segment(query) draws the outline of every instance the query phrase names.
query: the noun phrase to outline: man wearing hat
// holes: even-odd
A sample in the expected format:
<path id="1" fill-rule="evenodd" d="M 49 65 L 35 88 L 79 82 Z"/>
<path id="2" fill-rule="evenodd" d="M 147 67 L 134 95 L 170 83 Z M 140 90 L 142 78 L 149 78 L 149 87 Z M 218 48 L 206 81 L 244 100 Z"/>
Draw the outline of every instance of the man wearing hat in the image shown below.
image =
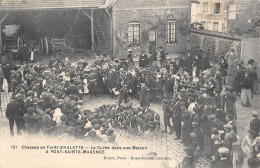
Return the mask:
<path id="1" fill-rule="evenodd" d="M 234 167 L 232 165 L 232 162 L 229 158 L 228 160 L 230 153 L 229 149 L 228 149 L 224 147 L 220 147 L 218 150 L 218 151 L 220 155 L 220 160 L 219 160 L 214 164 L 210 167 L 213 168 L 230 168 Z"/>
<path id="2" fill-rule="evenodd" d="M 10 135 L 13 136 L 14 136 L 14 132 L 13 127 L 14 127 L 14 123 L 16 123 L 17 129 L 17 135 L 20 135 L 21 133 L 21 129 L 23 129 L 23 122 L 24 124 L 23 115 L 23 108 L 21 104 L 21 103 L 18 102 L 16 96 L 13 95 L 12 97 L 12 101 L 11 102 L 7 104 L 6 112 L 6 116 L 9 121 L 10 131 Z"/>
<path id="3" fill-rule="evenodd" d="M 258 115 L 259 115 L 257 111 L 253 111 L 252 114 L 252 118 L 253 118 L 251 122 L 250 123 L 250 130 L 256 131 L 255 132 L 257 136 L 260 130 L 260 120 L 258 119 Z"/>

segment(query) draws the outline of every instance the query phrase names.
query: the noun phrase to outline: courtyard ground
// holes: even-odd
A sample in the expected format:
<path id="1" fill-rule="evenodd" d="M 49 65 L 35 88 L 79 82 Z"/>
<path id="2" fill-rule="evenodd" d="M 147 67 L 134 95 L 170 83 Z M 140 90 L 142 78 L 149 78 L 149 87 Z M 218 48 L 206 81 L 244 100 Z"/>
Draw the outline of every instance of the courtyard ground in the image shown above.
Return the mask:
<path id="1" fill-rule="evenodd" d="M 123 146 L 127 145 L 134 146 L 146 146 L 149 152 L 156 152 L 159 156 L 166 157 L 170 157 L 171 159 L 163 164 L 169 165 L 166 167 L 175 167 L 179 163 L 181 163 L 183 159 L 186 155 L 184 151 L 185 146 L 178 140 L 174 140 L 175 136 L 174 134 L 166 134 L 159 131 L 154 134 L 134 135 L 130 133 L 125 133 L 125 131 L 120 129 L 116 129 L 115 131 L 116 137 L 117 135 L 116 141 L 119 146 Z M 238 119 L 237 123 L 238 125 L 238 135 L 242 138 L 246 135 L 251 119 L 251 113 L 253 110 L 258 111 L 260 110 L 260 96 L 259 92 L 254 96 L 253 103 L 251 107 L 245 107 L 240 104 L 239 97 L 236 103 Z M 2 104 L 0 112 L 0 138 L 1 142 L 6 141 L 10 141 L 10 139 L 8 121 L 5 116 L 5 112 L 6 106 L 10 99 L 11 94 L 7 92 L 7 83 L 5 79 L 4 84 L 5 92 L 1 94 Z M 97 107 L 104 104 L 112 104 L 116 103 L 116 99 L 109 96 L 104 95 L 96 98 L 91 99 L 88 97 L 84 97 L 85 102 L 84 109 L 88 109 L 92 110 Z M 162 103 L 152 103 L 150 108 L 158 112 L 162 120 L 163 118 Z M 196 166 L 198 168 L 204 168 L 211 167 L 209 163 L 205 158 L 201 158 L 197 161 Z M 132 100 L 134 108 L 139 106 L 138 100 Z"/>

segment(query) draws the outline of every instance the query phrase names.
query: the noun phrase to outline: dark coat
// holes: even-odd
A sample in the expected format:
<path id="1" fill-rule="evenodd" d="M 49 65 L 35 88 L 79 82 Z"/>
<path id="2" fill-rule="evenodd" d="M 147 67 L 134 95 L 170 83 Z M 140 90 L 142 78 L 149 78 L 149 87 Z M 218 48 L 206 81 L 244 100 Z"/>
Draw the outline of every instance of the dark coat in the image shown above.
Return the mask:
<path id="1" fill-rule="evenodd" d="M 260 123 L 259 119 L 255 118 L 250 122 L 250 130 L 251 130 L 255 131 L 256 135 L 258 135 L 260 128 Z"/>
<path id="2" fill-rule="evenodd" d="M 23 106 L 17 101 L 11 101 L 11 102 L 7 104 L 6 113 L 6 117 L 9 119 L 18 119 L 23 118 Z"/>
<path id="3" fill-rule="evenodd" d="M 79 93 L 79 89 L 74 85 L 70 85 L 67 90 L 68 95 L 78 95 Z"/>
<path id="4" fill-rule="evenodd" d="M 179 66 L 178 64 L 179 67 L 186 68 L 187 64 L 186 66 L 187 62 L 187 59 L 182 58 L 182 59 L 179 60 Z"/>
<path id="5" fill-rule="evenodd" d="M 226 160 L 220 160 L 216 162 L 216 163 L 211 166 L 211 168 L 232 168 L 233 167 L 232 164 L 231 160 L 224 159 Z"/>
<path id="6" fill-rule="evenodd" d="M 201 61 L 200 65 L 201 63 L 201 70 L 203 71 L 208 69 L 209 67 L 210 69 L 210 63 L 208 57 L 202 57 Z"/>
<path id="7" fill-rule="evenodd" d="M 143 107 L 148 106 L 149 108 L 150 104 L 150 91 L 147 86 L 143 86 L 141 89 L 140 94 L 140 106 Z"/>
<path id="8" fill-rule="evenodd" d="M 139 67 L 144 67 L 148 65 L 149 65 L 149 59 L 147 55 L 146 54 L 142 54 L 139 58 Z"/>

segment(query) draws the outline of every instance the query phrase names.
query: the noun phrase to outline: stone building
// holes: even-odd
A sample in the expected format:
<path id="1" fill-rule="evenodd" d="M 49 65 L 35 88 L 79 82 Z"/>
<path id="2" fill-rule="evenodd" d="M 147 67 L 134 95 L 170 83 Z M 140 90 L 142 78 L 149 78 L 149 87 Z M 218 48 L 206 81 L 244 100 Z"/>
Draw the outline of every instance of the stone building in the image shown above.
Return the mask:
<path id="1" fill-rule="evenodd" d="M 167 53 L 177 53 L 181 52 L 186 51 L 187 47 L 188 38 L 190 22 L 190 0 L 119 0 L 112 6 L 112 20 L 113 18 L 112 27 L 113 31 L 112 38 L 112 48 L 114 56 L 119 58 L 126 57 L 127 52 L 126 52 L 128 48 L 133 48 L 134 54 L 142 51 L 150 52 L 153 50 L 158 50 L 158 47 L 161 46 L 166 49 Z"/>
<path id="2" fill-rule="evenodd" d="M 191 12 L 191 23 L 198 22 L 202 24 L 204 29 L 207 30 L 222 32 L 227 32 L 227 27 L 228 27 L 227 23 L 228 17 L 227 12 L 228 14 L 228 8 L 230 1 L 231 0 L 199 0 L 199 3 L 192 3 Z"/>

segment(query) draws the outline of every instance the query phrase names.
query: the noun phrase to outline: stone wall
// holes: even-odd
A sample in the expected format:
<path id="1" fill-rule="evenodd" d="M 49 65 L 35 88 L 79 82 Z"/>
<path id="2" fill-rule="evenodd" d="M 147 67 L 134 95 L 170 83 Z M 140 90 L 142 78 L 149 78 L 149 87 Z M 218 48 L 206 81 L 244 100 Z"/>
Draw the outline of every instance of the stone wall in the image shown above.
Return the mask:
<path id="1" fill-rule="evenodd" d="M 240 56 L 241 54 L 241 47 L 242 37 L 238 36 L 234 36 L 229 34 L 217 32 L 210 31 L 204 30 L 191 29 L 190 32 L 190 42 L 191 48 L 196 48 L 198 47 L 204 51 L 210 53 L 214 55 L 216 55 L 219 53 L 222 55 L 226 54 L 230 49 L 232 46 L 235 50 L 236 54 Z"/>

